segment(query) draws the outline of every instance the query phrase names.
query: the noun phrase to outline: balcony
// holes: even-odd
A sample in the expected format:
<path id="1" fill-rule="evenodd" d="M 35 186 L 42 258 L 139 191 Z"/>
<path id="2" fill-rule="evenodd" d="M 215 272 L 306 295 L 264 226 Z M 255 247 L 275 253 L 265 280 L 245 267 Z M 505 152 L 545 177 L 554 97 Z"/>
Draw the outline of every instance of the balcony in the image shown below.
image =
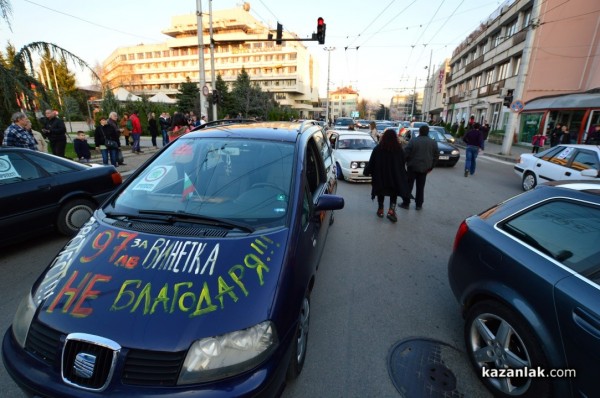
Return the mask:
<path id="1" fill-rule="evenodd" d="M 485 57 L 481 56 L 475 59 L 465 67 L 465 73 L 467 73 L 473 69 L 483 64 L 484 60 L 484 58 Z"/>
<path id="2" fill-rule="evenodd" d="M 524 41 L 526 39 L 527 31 L 528 30 L 524 30 L 514 35 L 513 36 L 512 41 L 512 45 L 515 46 L 520 43 Z"/>

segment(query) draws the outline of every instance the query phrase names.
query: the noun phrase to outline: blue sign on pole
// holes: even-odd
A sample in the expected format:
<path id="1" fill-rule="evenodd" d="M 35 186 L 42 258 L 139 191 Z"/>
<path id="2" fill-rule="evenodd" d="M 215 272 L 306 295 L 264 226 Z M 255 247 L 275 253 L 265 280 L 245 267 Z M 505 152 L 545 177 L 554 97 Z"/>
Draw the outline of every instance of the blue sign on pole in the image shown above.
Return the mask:
<path id="1" fill-rule="evenodd" d="M 516 100 L 511 103 L 510 108 L 512 111 L 517 112 L 517 113 L 522 111 L 524 109 L 524 105 L 523 101 L 519 100 Z"/>

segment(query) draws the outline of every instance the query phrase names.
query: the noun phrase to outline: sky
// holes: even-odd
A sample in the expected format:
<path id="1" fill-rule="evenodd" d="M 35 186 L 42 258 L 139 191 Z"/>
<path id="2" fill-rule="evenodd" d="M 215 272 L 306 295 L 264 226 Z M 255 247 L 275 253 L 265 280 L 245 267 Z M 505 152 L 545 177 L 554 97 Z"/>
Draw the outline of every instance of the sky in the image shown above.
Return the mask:
<path id="1" fill-rule="evenodd" d="M 387 105 L 394 94 L 409 94 L 417 86 L 417 91 L 422 90 L 430 70 L 434 72 L 462 41 L 501 6 L 504 1 L 490 0 L 307 0 L 300 1 L 279 0 L 251 0 L 250 13 L 257 19 L 275 28 L 277 22 L 282 24 L 284 30 L 295 33 L 301 38 L 309 38 L 316 29 L 318 16 L 324 18 L 326 26 L 325 46 L 312 41 L 304 42 L 319 63 L 319 90 L 322 97 L 326 97 L 328 69 L 330 92 L 340 87 L 350 86 L 358 91 L 361 98 Z M 9 0 L 12 6 L 11 29 L 5 24 L 0 24 L 0 48 L 3 53 L 9 40 L 17 49 L 26 44 L 38 41 L 52 42 L 84 59 L 91 66 L 101 64 L 117 47 L 165 42 L 168 37 L 160 32 L 170 26 L 172 15 L 195 14 L 199 3 L 203 13 L 209 13 L 210 2 L 213 10 L 222 10 L 241 6 L 244 2 L 231 0 L 107 0 L 100 1 L 74 0 Z M 88 74 L 72 66 L 80 85 L 92 84 Z"/>

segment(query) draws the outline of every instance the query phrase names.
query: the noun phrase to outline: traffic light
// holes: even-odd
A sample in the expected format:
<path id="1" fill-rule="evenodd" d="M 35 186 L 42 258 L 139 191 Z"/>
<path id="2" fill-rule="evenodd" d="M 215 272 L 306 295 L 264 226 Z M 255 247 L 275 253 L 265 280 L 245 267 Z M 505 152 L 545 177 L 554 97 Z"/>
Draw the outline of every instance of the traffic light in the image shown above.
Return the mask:
<path id="1" fill-rule="evenodd" d="M 215 104 L 219 104 L 221 103 L 221 99 L 219 91 L 216 89 L 214 89 L 212 93 L 212 103 Z"/>
<path id="2" fill-rule="evenodd" d="M 503 101 L 503 105 L 507 107 L 510 107 L 513 101 L 513 92 L 514 90 L 510 89 L 512 90 L 507 90 L 507 94 L 504 98 Z"/>
<path id="3" fill-rule="evenodd" d="M 317 39 L 319 44 L 325 44 L 326 25 L 323 18 L 319 17 L 317 21 Z"/>
<path id="4" fill-rule="evenodd" d="M 277 22 L 276 44 L 279 45 L 283 44 L 282 43 L 282 30 L 283 28 L 281 24 Z"/>

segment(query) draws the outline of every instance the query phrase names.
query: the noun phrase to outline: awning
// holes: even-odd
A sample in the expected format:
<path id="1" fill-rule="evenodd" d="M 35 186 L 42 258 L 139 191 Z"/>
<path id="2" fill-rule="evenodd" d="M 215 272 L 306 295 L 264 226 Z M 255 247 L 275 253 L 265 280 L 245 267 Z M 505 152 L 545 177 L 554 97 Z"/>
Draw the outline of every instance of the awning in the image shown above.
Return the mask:
<path id="1" fill-rule="evenodd" d="M 524 107 L 523 111 L 555 109 L 577 109 L 600 108 L 600 93 L 596 93 L 592 94 L 588 93 L 570 94 L 559 96 L 535 99 L 527 102 Z"/>

